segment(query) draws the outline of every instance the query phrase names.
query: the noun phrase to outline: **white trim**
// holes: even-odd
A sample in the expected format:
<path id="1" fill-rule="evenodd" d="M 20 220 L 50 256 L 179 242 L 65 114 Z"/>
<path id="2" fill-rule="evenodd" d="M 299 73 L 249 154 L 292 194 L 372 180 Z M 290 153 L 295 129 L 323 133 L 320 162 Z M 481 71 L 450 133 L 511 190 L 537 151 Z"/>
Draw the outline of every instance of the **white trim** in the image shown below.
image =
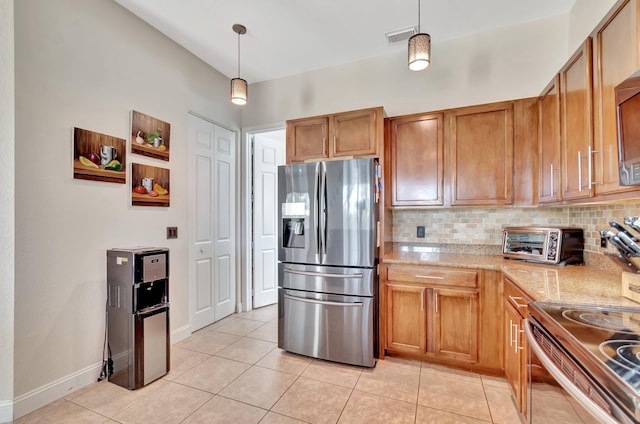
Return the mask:
<path id="1" fill-rule="evenodd" d="M 190 323 L 172 331 L 170 335 L 170 342 L 172 345 L 177 343 L 190 337 L 192 333 L 191 327 Z"/>
<path id="2" fill-rule="evenodd" d="M 241 162 L 241 183 L 242 187 L 241 194 L 241 222 L 242 234 L 240 240 L 242 252 L 240 256 L 242 261 L 241 266 L 241 297 L 244 311 L 249 311 L 253 308 L 251 280 L 251 272 L 253 259 L 251 255 L 251 245 L 252 223 L 251 196 L 250 188 L 251 180 L 251 137 L 257 133 L 277 131 L 285 129 L 285 123 L 276 123 L 267 125 L 249 127 L 242 129 L 241 138 L 242 141 L 240 158 Z"/>
<path id="3" fill-rule="evenodd" d="M 14 420 L 21 417 L 84 387 L 96 382 L 102 367 L 102 361 L 85 368 L 54 381 L 15 398 L 13 403 L 14 411 Z"/>
<path id="4" fill-rule="evenodd" d="M 13 421 L 13 410 L 14 402 L 12 401 L 0 401 L 0 423 L 9 423 Z"/>

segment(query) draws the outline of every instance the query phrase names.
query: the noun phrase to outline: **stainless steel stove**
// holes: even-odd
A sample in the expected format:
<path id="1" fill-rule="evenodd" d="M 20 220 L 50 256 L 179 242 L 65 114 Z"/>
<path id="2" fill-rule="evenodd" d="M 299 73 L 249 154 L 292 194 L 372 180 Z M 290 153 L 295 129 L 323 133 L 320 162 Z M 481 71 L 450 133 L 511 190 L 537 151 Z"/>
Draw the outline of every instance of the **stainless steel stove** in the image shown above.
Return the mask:
<path id="1" fill-rule="evenodd" d="M 602 423 L 638 423 L 640 419 L 640 308 L 614 308 L 534 302 L 529 305 L 529 316 L 525 329 L 532 350 L 558 382 L 595 417 Z"/>

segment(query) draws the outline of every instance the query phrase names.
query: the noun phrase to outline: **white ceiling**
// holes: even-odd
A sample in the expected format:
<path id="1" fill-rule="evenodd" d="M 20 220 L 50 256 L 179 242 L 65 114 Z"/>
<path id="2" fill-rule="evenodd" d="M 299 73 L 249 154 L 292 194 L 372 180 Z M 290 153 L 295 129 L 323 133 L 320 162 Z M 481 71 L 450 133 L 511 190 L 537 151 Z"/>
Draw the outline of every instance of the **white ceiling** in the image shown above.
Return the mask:
<path id="1" fill-rule="evenodd" d="M 247 33 L 240 38 L 240 73 L 250 84 L 360 60 L 406 49 L 406 42 L 389 46 L 385 33 L 417 25 L 418 0 L 149 0 L 114 0 L 230 78 L 237 76 L 238 55 L 237 51 L 238 35 L 232 31 L 232 24 L 239 23 L 247 26 Z M 493 29 L 568 13 L 576 0 L 421 0 L 421 30 L 431 35 L 433 44 Z"/>

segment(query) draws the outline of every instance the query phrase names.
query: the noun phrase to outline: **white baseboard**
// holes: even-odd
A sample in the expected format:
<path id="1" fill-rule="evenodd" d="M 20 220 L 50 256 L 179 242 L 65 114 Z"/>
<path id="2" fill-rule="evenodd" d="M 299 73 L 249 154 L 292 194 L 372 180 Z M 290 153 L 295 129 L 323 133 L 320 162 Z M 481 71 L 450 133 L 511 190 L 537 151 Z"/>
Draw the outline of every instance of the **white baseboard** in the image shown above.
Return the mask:
<path id="1" fill-rule="evenodd" d="M 174 344 L 185 339 L 186 339 L 191 336 L 192 332 L 191 330 L 191 326 L 188 324 L 184 326 L 174 330 L 171 333 L 170 344 Z"/>
<path id="2" fill-rule="evenodd" d="M 0 401 L 0 423 L 9 423 L 13 421 L 13 408 L 14 402 L 12 401 Z"/>
<path id="3" fill-rule="evenodd" d="M 96 382 L 102 367 L 102 362 L 99 362 L 69 375 L 47 384 L 15 398 L 13 404 L 13 414 L 16 419 L 36 410 L 65 396 L 83 387 Z"/>
<path id="4" fill-rule="evenodd" d="M 0 401 L 0 423 L 8 423 L 59 399 L 81 388 L 96 382 L 102 367 L 102 361 L 54 381 L 15 398 L 13 402 L 9 401 Z M 191 336 L 191 325 L 186 325 L 171 332 L 171 344 L 174 344 Z"/>

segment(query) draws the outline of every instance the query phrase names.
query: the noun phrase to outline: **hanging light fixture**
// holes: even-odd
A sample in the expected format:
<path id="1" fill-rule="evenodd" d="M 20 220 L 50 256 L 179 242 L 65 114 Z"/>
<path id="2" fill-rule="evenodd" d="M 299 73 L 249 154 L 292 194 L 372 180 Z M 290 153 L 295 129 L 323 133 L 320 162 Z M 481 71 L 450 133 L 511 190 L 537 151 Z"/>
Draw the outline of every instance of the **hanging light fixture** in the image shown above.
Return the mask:
<path id="1" fill-rule="evenodd" d="M 246 33 L 246 27 L 240 24 L 234 24 L 232 27 L 233 31 L 238 34 L 238 77 L 231 79 L 231 99 L 232 103 L 239 105 L 245 105 L 248 100 L 248 88 L 247 81 L 241 78 L 240 77 L 240 35 Z"/>
<path id="2" fill-rule="evenodd" d="M 429 34 L 423 33 L 420 32 L 420 0 L 418 0 L 418 34 L 413 35 L 408 42 L 408 66 L 410 70 L 417 71 L 425 69 L 429 66 L 430 62 L 431 38 Z"/>

